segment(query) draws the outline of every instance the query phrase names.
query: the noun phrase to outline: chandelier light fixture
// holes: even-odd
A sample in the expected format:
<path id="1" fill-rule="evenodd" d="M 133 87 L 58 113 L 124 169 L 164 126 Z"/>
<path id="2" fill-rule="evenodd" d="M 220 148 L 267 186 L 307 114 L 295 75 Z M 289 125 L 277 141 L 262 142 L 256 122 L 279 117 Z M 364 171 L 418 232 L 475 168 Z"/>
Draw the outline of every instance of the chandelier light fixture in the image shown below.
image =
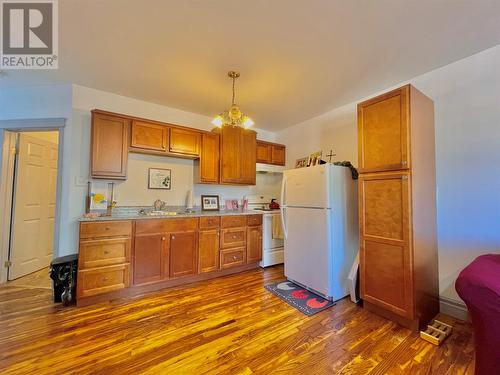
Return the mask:
<path id="1" fill-rule="evenodd" d="M 235 71 L 229 71 L 228 75 L 232 80 L 232 103 L 230 108 L 216 116 L 212 121 L 212 124 L 220 128 L 227 125 L 234 126 L 238 126 L 242 127 L 246 129 L 254 125 L 253 120 L 249 117 L 241 112 L 240 108 L 235 104 L 235 81 L 240 75 L 240 73 Z"/>

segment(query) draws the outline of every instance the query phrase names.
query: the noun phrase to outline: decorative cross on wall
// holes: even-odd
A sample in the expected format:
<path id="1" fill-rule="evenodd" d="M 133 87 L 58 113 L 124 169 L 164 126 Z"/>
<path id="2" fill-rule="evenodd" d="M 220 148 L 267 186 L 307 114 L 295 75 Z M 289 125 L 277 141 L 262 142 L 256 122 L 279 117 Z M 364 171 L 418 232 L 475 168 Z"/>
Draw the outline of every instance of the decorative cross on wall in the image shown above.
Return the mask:
<path id="1" fill-rule="evenodd" d="M 329 157 L 329 163 L 331 163 L 331 158 L 337 155 L 333 153 L 333 150 L 330 150 L 330 153 L 325 156 L 328 157 Z"/>

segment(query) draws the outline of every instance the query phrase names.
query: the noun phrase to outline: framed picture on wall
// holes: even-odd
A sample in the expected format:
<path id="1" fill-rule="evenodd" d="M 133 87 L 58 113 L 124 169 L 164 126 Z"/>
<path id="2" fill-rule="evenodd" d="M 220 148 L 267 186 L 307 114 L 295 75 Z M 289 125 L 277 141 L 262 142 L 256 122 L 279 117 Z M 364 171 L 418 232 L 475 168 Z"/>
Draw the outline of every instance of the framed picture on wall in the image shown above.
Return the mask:
<path id="1" fill-rule="evenodd" d="M 150 189 L 160 189 L 171 190 L 171 170 L 169 169 L 149 168 L 149 172 L 148 187 Z"/>
<path id="2" fill-rule="evenodd" d="M 217 195 L 202 195 L 201 198 L 201 207 L 203 211 L 218 211 L 219 209 L 219 196 Z"/>
<path id="3" fill-rule="evenodd" d="M 295 168 L 300 168 L 307 167 L 308 161 L 308 157 L 304 157 L 306 158 L 297 159 L 295 163 Z"/>

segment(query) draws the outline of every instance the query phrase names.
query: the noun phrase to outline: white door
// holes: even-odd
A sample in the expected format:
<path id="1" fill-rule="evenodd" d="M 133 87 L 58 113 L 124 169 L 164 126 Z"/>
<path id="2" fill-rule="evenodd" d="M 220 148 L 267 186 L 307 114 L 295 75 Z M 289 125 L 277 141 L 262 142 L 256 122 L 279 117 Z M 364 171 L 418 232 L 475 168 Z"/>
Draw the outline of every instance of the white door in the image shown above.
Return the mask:
<path id="1" fill-rule="evenodd" d="M 44 140 L 32 137 L 21 133 L 19 137 L 18 156 L 16 165 L 14 195 L 13 220 L 10 253 L 11 265 L 9 269 L 8 279 L 12 280 L 41 269 L 49 265 L 53 255 L 55 206 L 56 202 L 57 170 L 58 148 L 57 144 Z"/>
<path id="2" fill-rule="evenodd" d="M 305 207 L 330 208 L 330 194 L 329 189 L 331 176 L 330 165 L 325 164 L 312 167 L 294 169 L 285 171 L 282 182 L 282 192 L 281 197 L 282 201 L 282 205 L 296 207 Z"/>
<path id="3" fill-rule="evenodd" d="M 285 234 L 284 269 L 286 277 L 328 297 L 331 297 L 331 266 L 332 262 L 331 258 L 330 219 L 330 209 L 291 208 L 287 207 L 284 210 L 284 224 Z"/>

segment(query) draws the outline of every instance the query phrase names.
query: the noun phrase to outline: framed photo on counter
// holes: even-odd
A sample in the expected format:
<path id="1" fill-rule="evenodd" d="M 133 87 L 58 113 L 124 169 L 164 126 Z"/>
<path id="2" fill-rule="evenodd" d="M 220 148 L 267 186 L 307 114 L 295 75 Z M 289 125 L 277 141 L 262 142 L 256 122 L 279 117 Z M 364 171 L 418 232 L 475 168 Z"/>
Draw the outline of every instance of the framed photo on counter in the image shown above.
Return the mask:
<path id="1" fill-rule="evenodd" d="M 218 211 L 219 209 L 219 196 L 217 195 L 202 195 L 201 198 L 201 207 L 202 211 Z"/>

